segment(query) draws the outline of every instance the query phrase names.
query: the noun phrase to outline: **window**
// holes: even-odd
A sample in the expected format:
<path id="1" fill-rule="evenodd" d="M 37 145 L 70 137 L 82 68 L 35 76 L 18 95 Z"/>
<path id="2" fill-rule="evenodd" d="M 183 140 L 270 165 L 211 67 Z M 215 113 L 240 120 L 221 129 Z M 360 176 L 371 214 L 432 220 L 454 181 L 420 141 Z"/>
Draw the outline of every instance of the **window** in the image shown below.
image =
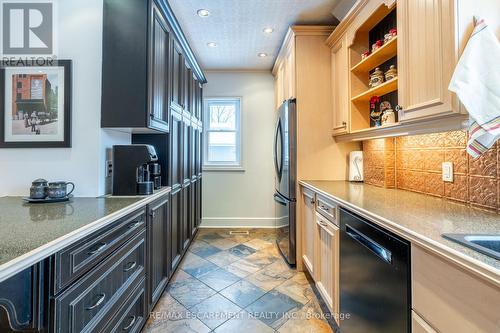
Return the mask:
<path id="1" fill-rule="evenodd" d="M 206 98 L 204 102 L 204 169 L 235 169 L 237 170 L 242 168 L 241 147 L 241 108 L 240 110 L 241 100 L 238 98 Z"/>

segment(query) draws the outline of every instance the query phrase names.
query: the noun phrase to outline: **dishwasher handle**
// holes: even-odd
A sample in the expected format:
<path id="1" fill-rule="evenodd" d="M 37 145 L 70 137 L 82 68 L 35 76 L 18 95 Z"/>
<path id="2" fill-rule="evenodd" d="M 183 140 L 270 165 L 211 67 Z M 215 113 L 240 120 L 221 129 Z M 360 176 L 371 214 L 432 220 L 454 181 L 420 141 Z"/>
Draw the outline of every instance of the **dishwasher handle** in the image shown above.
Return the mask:
<path id="1" fill-rule="evenodd" d="M 347 235 L 361 244 L 367 248 L 388 264 L 392 264 L 392 252 L 386 249 L 362 233 L 355 229 L 349 225 L 346 225 L 346 231 Z"/>

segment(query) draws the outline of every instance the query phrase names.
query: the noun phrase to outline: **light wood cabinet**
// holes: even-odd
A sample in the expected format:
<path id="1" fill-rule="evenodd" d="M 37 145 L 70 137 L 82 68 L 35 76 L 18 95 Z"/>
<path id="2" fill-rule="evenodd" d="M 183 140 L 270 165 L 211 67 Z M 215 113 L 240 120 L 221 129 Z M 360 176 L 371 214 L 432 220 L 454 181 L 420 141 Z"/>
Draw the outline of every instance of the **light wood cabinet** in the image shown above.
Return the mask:
<path id="1" fill-rule="evenodd" d="M 348 86 L 349 64 L 347 51 L 346 38 L 344 36 L 332 46 L 331 52 L 332 74 L 333 111 L 333 135 L 343 134 L 349 131 L 349 115 L 348 110 L 349 106 L 348 93 Z"/>
<path id="2" fill-rule="evenodd" d="M 473 30 L 473 15 L 485 18 L 490 24 L 492 30 L 500 39 L 500 0 L 479 0 L 475 1 L 459 0 L 359 0 L 326 41 L 332 52 L 332 85 L 340 82 L 338 72 L 335 68 L 343 49 L 341 45 L 345 38 L 348 62 L 348 74 L 342 87 L 333 87 L 334 121 L 333 134 L 338 142 L 381 137 L 430 133 L 464 128 L 468 117 L 467 112 L 456 96 L 447 89 L 460 56 Z M 393 109 L 397 104 L 401 107 L 396 123 L 386 127 L 375 127 L 369 116 L 369 101 L 372 96 L 379 96 L 392 102 Z M 369 75 L 375 67 L 385 67 L 392 58 L 397 57 L 398 77 L 374 88 L 368 87 Z M 384 45 L 365 59 L 362 59 L 361 54 L 371 49 L 371 42 L 380 37 L 378 29 L 386 29 L 387 19 L 395 13 L 397 30 L 397 37 Z M 347 101 L 347 117 L 340 110 L 343 101 Z M 347 118 L 347 130 L 341 127 L 345 118 Z"/>
<path id="3" fill-rule="evenodd" d="M 445 258 L 414 245 L 412 249 L 412 303 L 413 311 L 438 332 L 445 333 L 465 332 L 486 333 L 500 332 L 500 289 L 477 276 L 455 265 Z M 417 320 L 416 327 L 423 326 L 420 332 L 434 332 L 425 329 L 424 325 Z"/>
<path id="4" fill-rule="evenodd" d="M 332 313 L 337 314 L 339 313 L 339 303 L 338 299 L 339 293 L 339 235 L 339 228 L 324 217 L 318 213 L 316 216 L 316 225 L 317 255 L 318 253 L 316 272 L 316 285 L 325 302 Z"/>
<path id="5" fill-rule="evenodd" d="M 307 269 L 313 278 L 315 277 L 315 246 L 316 243 L 315 238 L 316 234 L 315 205 L 315 194 L 311 191 L 307 189 L 303 188 L 302 195 L 302 203 L 303 207 L 302 214 L 302 228 L 303 232 L 302 235 L 303 251 L 302 258 L 304 265 Z"/>
<path id="6" fill-rule="evenodd" d="M 458 100 L 455 95 L 448 91 L 448 86 L 458 59 L 458 41 L 456 37 L 456 0 L 423 1 L 419 0 L 398 0 L 398 49 L 400 50 L 398 58 L 399 90 L 399 101 L 402 108 L 399 120 L 403 122 L 418 119 L 448 115 L 460 112 Z"/>

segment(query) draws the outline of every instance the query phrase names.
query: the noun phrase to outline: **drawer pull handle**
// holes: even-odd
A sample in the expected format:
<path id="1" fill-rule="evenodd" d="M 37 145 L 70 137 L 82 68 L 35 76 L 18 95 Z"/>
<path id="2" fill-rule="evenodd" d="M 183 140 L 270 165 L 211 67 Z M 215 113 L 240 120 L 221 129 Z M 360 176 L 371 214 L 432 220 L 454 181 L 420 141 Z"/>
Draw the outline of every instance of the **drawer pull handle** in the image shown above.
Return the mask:
<path id="1" fill-rule="evenodd" d="M 127 272 L 133 269 L 137 266 L 137 263 L 134 261 L 135 262 L 130 262 L 126 264 L 128 265 L 124 268 L 124 272 Z"/>
<path id="2" fill-rule="evenodd" d="M 105 248 L 107 247 L 107 243 L 105 243 L 103 242 L 99 244 L 95 249 L 88 252 L 89 255 L 93 255 L 100 252 Z"/>
<path id="3" fill-rule="evenodd" d="M 95 304 L 86 308 L 86 310 L 92 310 L 96 308 L 101 305 L 104 301 L 106 297 L 106 295 L 105 293 L 101 293 L 99 298 Z"/>
<path id="4" fill-rule="evenodd" d="M 130 319 L 131 319 L 129 324 L 123 328 L 123 331 L 127 331 L 133 327 L 136 321 L 136 316 L 131 316 Z"/>
<path id="5" fill-rule="evenodd" d="M 134 229 L 138 227 L 143 224 L 143 221 L 137 221 L 132 223 L 127 227 L 130 229 Z"/>

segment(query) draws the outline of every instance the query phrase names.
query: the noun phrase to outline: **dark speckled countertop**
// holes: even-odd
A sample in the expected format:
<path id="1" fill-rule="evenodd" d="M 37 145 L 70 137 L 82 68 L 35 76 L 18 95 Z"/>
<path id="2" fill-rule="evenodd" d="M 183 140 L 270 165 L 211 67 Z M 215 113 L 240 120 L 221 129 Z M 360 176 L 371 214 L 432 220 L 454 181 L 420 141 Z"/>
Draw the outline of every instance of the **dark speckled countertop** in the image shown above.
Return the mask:
<path id="1" fill-rule="evenodd" d="M 42 204 L 32 204 L 24 202 L 21 197 L 0 197 L 0 281 L 47 257 L 73 242 L 125 215 L 144 206 L 148 203 L 169 192 L 171 188 L 165 188 L 150 196 L 124 197 L 72 198 L 69 202 Z"/>
<path id="2" fill-rule="evenodd" d="M 440 235 L 446 233 L 455 233 L 500 234 L 500 215 L 496 213 L 474 208 L 444 199 L 402 190 L 392 189 L 387 189 L 361 183 L 352 183 L 344 181 L 300 181 L 302 185 L 328 197 L 345 207 L 379 224 L 413 242 L 444 255 L 474 271 L 489 278 L 500 285 L 500 261 L 444 238 Z"/>

